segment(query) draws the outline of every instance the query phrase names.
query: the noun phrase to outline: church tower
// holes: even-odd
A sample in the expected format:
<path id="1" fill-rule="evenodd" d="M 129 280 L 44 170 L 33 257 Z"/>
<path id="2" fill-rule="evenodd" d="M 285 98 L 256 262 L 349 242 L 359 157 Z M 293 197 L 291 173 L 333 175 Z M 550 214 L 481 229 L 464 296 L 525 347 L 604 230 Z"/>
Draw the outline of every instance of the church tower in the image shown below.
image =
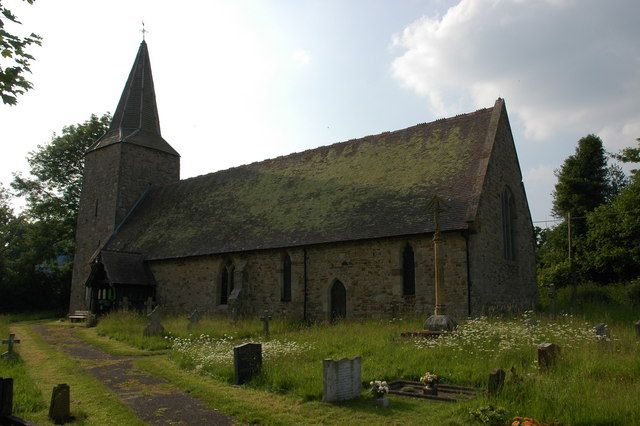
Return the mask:
<path id="1" fill-rule="evenodd" d="M 90 264 L 130 212 L 145 195 L 149 187 L 163 185 L 179 181 L 180 156 L 161 136 L 156 100 L 147 46 L 144 39 L 140 46 L 108 131 L 86 152 L 83 181 L 76 231 L 76 250 L 74 259 L 70 306 L 70 311 L 89 309 L 86 304 L 85 285 L 91 269 Z"/>

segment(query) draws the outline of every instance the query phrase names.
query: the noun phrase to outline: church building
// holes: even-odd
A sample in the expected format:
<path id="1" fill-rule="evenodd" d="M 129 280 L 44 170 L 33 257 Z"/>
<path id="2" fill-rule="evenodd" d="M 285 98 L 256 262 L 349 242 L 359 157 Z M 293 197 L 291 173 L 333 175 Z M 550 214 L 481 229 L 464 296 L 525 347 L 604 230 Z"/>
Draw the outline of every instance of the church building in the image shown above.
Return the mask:
<path id="1" fill-rule="evenodd" d="M 125 296 L 130 304 L 140 309 L 149 297 L 170 312 L 186 313 L 196 309 L 233 316 L 269 314 L 313 321 L 372 317 L 427 316 L 433 313 L 435 300 L 434 235 L 437 220 L 440 229 L 443 282 L 441 294 L 447 314 L 459 319 L 491 310 L 531 308 L 537 301 L 533 227 L 504 99 L 484 109 L 403 129 L 360 138 L 182 180 L 180 180 L 180 155 L 162 138 L 147 45 L 143 40 L 107 133 L 87 151 L 77 227 L 70 311 L 88 309 L 100 313 L 119 307 Z"/>

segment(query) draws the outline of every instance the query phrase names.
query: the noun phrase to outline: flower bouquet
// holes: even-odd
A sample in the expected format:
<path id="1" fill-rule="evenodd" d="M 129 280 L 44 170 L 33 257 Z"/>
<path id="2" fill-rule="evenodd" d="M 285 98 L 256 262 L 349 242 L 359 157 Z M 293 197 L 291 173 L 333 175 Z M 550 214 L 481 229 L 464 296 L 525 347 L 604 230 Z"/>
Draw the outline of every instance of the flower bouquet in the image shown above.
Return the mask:
<path id="1" fill-rule="evenodd" d="M 385 396 L 389 393 L 389 388 L 387 382 L 383 381 L 376 380 L 370 382 L 371 387 L 370 390 L 371 394 L 375 397 L 378 405 L 385 407 L 387 407 L 389 403 L 388 398 Z"/>
<path id="2" fill-rule="evenodd" d="M 436 375 L 429 372 L 426 372 L 424 376 L 422 376 L 420 380 L 425 386 L 422 393 L 426 394 L 437 395 L 437 386 L 440 380 L 439 376 Z"/>

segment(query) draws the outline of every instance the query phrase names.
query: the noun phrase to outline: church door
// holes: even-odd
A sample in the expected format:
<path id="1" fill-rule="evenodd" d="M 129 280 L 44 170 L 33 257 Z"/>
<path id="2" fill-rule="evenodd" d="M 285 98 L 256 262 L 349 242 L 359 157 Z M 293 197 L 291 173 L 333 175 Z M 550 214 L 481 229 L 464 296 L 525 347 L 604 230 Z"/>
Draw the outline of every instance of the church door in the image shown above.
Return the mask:
<path id="1" fill-rule="evenodd" d="M 331 288 L 331 321 L 339 320 L 346 317 L 346 290 L 343 284 L 339 280 L 335 280 Z"/>

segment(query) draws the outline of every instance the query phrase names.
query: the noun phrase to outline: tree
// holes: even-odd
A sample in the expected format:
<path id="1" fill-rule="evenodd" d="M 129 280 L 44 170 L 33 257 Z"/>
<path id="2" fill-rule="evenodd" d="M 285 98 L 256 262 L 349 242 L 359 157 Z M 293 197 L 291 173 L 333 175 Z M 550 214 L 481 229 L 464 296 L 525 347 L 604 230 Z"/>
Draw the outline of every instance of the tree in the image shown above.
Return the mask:
<path id="1" fill-rule="evenodd" d="M 620 161 L 627 163 L 629 162 L 636 163 L 640 163 L 640 138 L 635 139 L 638 143 L 638 147 L 636 148 L 629 147 L 625 148 L 618 153 L 614 157 Z M 631 171 L 633 175 L 637 175 L 638 169 Z"/>
<path id="2" fill-rule="evenodd" d="M 553 204 L 552 213 L 558 217 L 565 217 L 569 212 L 573 216 L 583 216 L 605 202 L 607 198 L 612 196 L 612 186 L 609 181 L 610 172 L 607 167 L 606 153 L 600 138 L 592 134 L 580 139 L 575 153 L 567 158 L 560 169 L 555 171 L 558 180 L 553 193 Z"/>
<path id="3" fill-rule="evenodd" d="M 18 195 L 26 197 L 27 205 L 25 215 L 32 221 L 43 221 L 58 229 L 60 239 L 55 243 L 61 253 L 73 253 L 73 239 L 81 189 L 85 153 L 94 142 L 107 131 L 111 118 L 108 113 L 100 117 L 93 115 L 84 123 L 63 127 L 61 136 L 54 134 L 50 143 L 43 146 L 39 145 L 36 151 L 29 153 L 28 160 L 31 176 L 27 177 L 16 175 L 11 185 Z"/>
<path id="4" fill-rule="evenodd" d="M 5 22 L 9 22 L 20 25 L 21 23 L 13 13 L 0 3 L 0 60 L 0 96 L 4 104 L 15 105 L 17 101 L 17 96 L 24 93 L 32 88 L 32 83 L 25 78 L 25 73 L 30 73 L 31 61 L 35 58 L 25 50 L 31 45 L 41 45 L 41 37 L 33 33 L 27 36 L 22 37 L 8 32 L 5 28 Z M 26 0 L 29 4 L 33 4 L 34 0 Z"/>
<path id="5" fill-rule="evenodd" d="M 26 177 L 16 175 L 11 185 L 18 195 L 26 197 L 27 205 L 21 215 L 15 216 L 9 207 L 7 191 L 0 191 L 0 236 L 2 245 L 0 255 L 0 294 L 0 311 L 32 309 L 66 309 L 69 300 L 69 296 L 74 248 L 74 233 L 80 195 L 85 152 L 108 128 L 110 116 L 106 114 L 101 117 L 93 115 L 84 123 L 64 127 L 60 136 L 54 134 L 50 143 L 29 154 L 30 175 Z"/>
<path id="6" fill-rule="evenodd" d="M 588 215 L 588 227 L 586 261 L 590 274 L 595 280 L 603 282 L 611 282 L 631 279 L 640 275 L 640 174 L 635 174 L 630 183 L 612 203 L 598 207 Z"/>

